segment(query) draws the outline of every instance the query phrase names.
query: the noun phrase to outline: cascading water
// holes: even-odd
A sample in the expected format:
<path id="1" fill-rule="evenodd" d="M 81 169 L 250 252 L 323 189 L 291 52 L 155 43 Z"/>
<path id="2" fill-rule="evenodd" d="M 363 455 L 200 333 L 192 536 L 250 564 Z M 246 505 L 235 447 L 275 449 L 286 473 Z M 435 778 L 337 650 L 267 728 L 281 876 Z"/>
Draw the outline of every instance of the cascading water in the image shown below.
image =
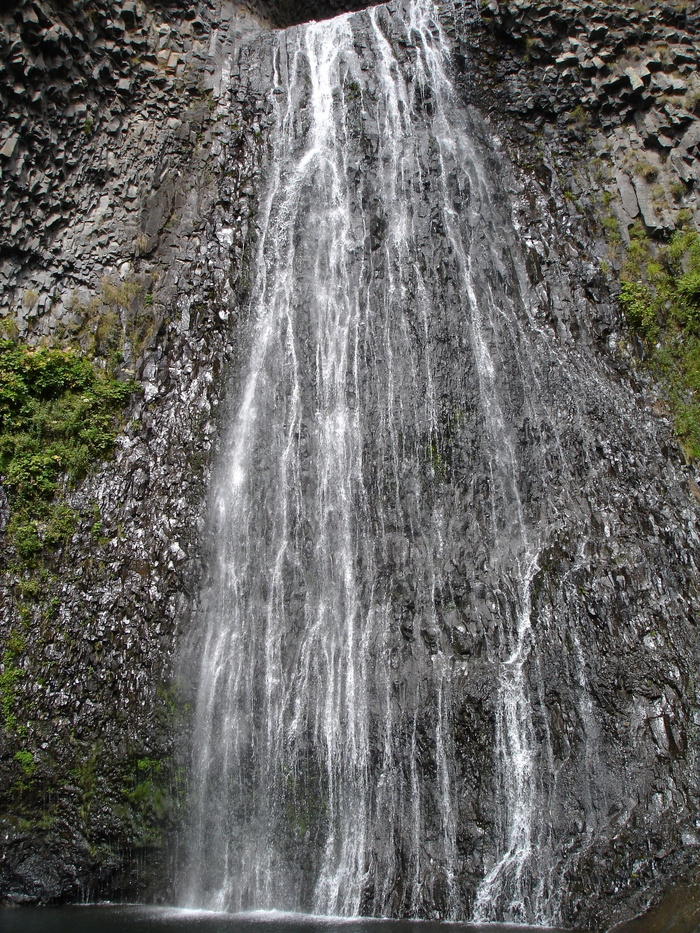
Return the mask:
<path id="1" fill-rule="evenodd" d="M 539 379 L 556 357 L 539 325 L 507 199 L 499 191 L 499 157 L 478 116 L 462 103 L 449 78 L 449 47 L 431 0 L 410 0 L 399 9 L 385 8 L 280 32 L 274 54 L 275 117 L 252 299 L 249 362 L 232 392 L 234 411 L 220 463 L 213 505 L 213 554 L 202 616 L 193 782 L 196 787 L 184 903 L 220 909 L 274 908 L 346 915 L 365 914 L 543 922 L 557 918 L 547 814 L 552 789 L 540 776 L 550 754 L 546 732 L 536 740 L 531 685 L 537 657 L 531 622 L 531 593 L 543 540 L 531 504 L 540 498 L 520 459 L 522 425 L 542 429 L 541 457 L 560 457 Z M 465 682 L 487 667 L 495 681 L 483 708 L 494 746 L 482 754 L 484 775 L 467 767 L 469 724 L 459 710 Z M 466 812 L 464 786 L 491 775 L 493 813 Z M 476 850 L 485 861 L 465 879 L 465 862 Z M 471 639 L 482 646 L 473 656 L 458 646 Z"/>

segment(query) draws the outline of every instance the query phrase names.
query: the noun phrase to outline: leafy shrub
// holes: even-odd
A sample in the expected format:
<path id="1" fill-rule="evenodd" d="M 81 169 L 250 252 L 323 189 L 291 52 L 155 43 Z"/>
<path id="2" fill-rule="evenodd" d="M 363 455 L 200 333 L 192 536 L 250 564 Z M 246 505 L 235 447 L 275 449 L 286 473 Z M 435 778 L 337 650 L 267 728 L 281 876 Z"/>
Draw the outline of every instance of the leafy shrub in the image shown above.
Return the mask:
<path id="1" fill-rule="evenodd" d="M 639 332 L 647 339 L 653 339 L 658 331 L 656 312 L 654 306 L 653 296 L 649 288 L 639 282 L 622 282 L 620 301 L 628 322 L 635 330 Z"/>
<path id="2" fill-rule="evenodd" d="M 700 302 L 700 272 L 689 272 L 681 277 L 678 282 L 677 287 L 680 296 L 686 301 L 697 306 Z"/>

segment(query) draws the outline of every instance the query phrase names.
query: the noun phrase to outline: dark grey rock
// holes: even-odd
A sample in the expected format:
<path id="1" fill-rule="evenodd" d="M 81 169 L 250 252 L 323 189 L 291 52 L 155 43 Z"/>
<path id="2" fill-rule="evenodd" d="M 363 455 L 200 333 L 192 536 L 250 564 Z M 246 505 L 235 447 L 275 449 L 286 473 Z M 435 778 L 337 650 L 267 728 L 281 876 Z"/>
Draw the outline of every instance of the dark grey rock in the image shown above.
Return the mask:
<path id="1" fill-rule="evenodd" d="M 161 836 L 154 872 L 137 880 L 134 868 L 146 849 L 133 822 L 141 817 L 123 801 L 124 780 L 148 756 L 172 757 L 174 728 L 159 697 L 172 675 L 172 647 L 197 603 L 201 525 L 210 462 L 217 443 L 217 406 L 226 385 L 224 373 L 240 364 L 239 318 L 243 318 L 270 79 L 248 44 L 253 17 L 228 22 L 225 8 L 210 4 L 121 4 L 122 26 L 108 3 L 96 3 L 94 21 L 65 3 L 59 15 L 50 6 L 19 2 L 19 19 L 2 14 L 3 111 L 10 135 L 5 134 L 0 198 L 2 313 L 16 306 L 20 325 L 32 341 L 45 338 L 78 317 L 74 304 L 101 303 L 101 278 L 141 276 L 153 310 L 153 331 L 126 364 L 142 382 L 114 459 L 70 495 L 84 515 L 45 592 L 59 603 L 58 618 L 45 622 L 38 607 L 23 661 L 30 676 L 18 688 L 37 760 L 34 789 L 20 802 L 32 830 L 19 831 L 17 736 L 4 736 L 0 747 L 0 786 L 9 825 L 1 840 L 0 896 L 14 902 L 80 899 L 87 889 L 112 896 L 142 896 L 170 873 Z M 518 221 L 533 245 L 526 265 L 532 288 L 547 295 L 536 326 L 552 330 L 563 351 L 582 354 L 600 374 L 598 394 L 561 393 L 561 411 L 581 420 L 592 439 L 570 481 L 581 511 L 565 516 L 536 585 L 542 664 L 547 676 L 538 722 L 549 730 L 561 783 L 580 795 L 577 812 L 556 814 L 571 821 L 571 842 L 579 860 L 564 881 L 573 893 L 566 918 L 572 923 L 600 927 L 654 899 L 697 860 L 690 816 L 697 812 L 697 785 L 687 771 L 695 716 L 687 686 L 696 670 L 693 492 L 678 492 L 686 474 L 667 425 L 647 410 L 626 362 L 615 351 L 621 325 L 610 292 L 612 273 L 602 275 L 591 207 L 597 190 L 571 152 L 597 125 L 636 127 L 650 147 L 669 148 L 669 163 L 683 180 L 697 182 L 698 121 L 681 109 L 662 110 L 655 98 L 662 90 L 680 96 L 689 82 L 670 74 L 673 68 L 693 63 L 691 44 L 674 49 L 672 66 L 650 57 L 633 67 L 649 96 L 625 75 L 604 75 L 620 53 L 639 41 L 641 27 L 656 38 L 675 42 L 697 26 L 673 24 L 674 40 L 659 31 L 670 11 L 631 12 L 595 1 L 583 11 L 580 4 L 489 3 L 493 24 L 454 28 L 463 53 L 466 92 L 489 112 L 515 162 Z M 489 793 L 475 790 L 491 768 L 488 741 L 493 716 L 492 668 L 482 646 L 493 629 L 492 593 L 458 593 L 462 606 L 445 613 L 445 631 L 422 625 L 405 598 L 396 625 L 407 652 L 431 652 L 444 642 L 469 666 L 455 690 L 455 737 L 465 747 L 460 842 L 471 885 L 480 873 L 483 825 L 496 819 Z M 584 632 L 587 655 L 583 669 L 603 725 L 595 741 L 604 793 L 611 806 L 585 801 L 581 763 L 582 716 L 563 662 L 575 664 L 570 631 Z M 629 145 L 601 151 L 628 218 L 639 216 L 654 233 L 665 230 L 646 188 L 620 166 Z M 223 36 L 236 33 L 236 128 L 217 117 L 216 62 Z M 357 4 L 305 3 L 253 4 L 250 9 L 278 25 L 326 15 Z M 637 413 L 632 443 L 611 434 L 607 393 Z M 19 618 L 15 579 L 5 576 L 0 649 Z M 552 453 L 552 438 L 538 437 L 538 425 L 523 420 L 522 449 Z M 157 63 L 157 30 L 162 25 L 192 44 L 171 40 L 165 74 Z M 549 492 L 523 476 L 532 515 L 544 513 Z M 96 797 L 70 776 L 95 757 Z M 478 510 L 488 478 L 477 470 L 465 514 Z M 468 539 L 454 566 L 465 567 L 479 541 Z M 582 522 L 590 539 L 580 554 L 570 551 Z M 21 295 L 32 288 L 42 293 L 34 308 L 23 308 Z M 485 51 L 478 81 L 464 63 Z M 575 53 L 561 48 L 561 37 L 582 35 Z M 590 123 L 578 126 L 568 120 L 582 106 Z M 553 489 L 562 481 L 549 461 L 545 472 Z M 588 847 L 586 833 L 593 824 L 606 827 Z M 381 244 L 381 217 L 370 231 L 375 247 Z M 562 392 L 546 372 L 542 392 Z M 48 801 L 53 828 L 39 827 Z M 7 522 L 7 500 L 0 497 L 0 528 Z M 524 37 L 530 37 L 531 65 L 526 65 Z M 96 503 L 102 528 L 92 533 Z M 375 141 L 367 128 L 368 164 Z"/>

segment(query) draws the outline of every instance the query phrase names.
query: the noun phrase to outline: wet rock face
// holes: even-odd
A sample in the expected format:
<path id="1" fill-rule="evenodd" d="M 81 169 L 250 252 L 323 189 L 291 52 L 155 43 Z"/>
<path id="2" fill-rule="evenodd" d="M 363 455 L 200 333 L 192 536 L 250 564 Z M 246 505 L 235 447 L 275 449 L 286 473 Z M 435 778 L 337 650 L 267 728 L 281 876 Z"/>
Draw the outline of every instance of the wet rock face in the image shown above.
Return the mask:
<path id="1" fill-rule="evenodd" d="M 697 799 L 697 780 L 692 776 L 693 740 L 697 718 L 694 666 L 698 650 L 694 609 L 677 611 L 698 591 L 691 539 L 670 559 L 664 540 L 676 522 L 662 517 L 669 504 L 660 481 L 653 532 L 646 524 L 647 506 L 628 498 L 636 482 L 626 470 L 637 457 L 632 443 L 611 456 L 610 438 L 595 449 L 609 464 L 602 495 L 617 488 L 640 531 L 618 537 L 607 520 L 608 507 L 593 506 L 593 529 L 602 521 L 603 539 L 593 530 L 590 556 L 574 557 L 573 536 L 561 541 L 540 564 L 541 574 L 534 587 L 539 623 L 549 632 L 541 646 L 547 685 L 544 694 L 558 786 L 577 788 L 569 805 L 554 820 L 569 821 L 576 870 L 566 872 L 571 895 L 562 916 L 574 925 L 595 921 L 601 926 L 644 908 L 677 879 L 695 877 L 697 830 L 682 800 Z M 479 77 L 467 71 L 465 93 L 485 110 L 521 173 L 524 200 L 518 215 L 523 230 L 531 230 L 536 217 L 553 219 L 560 230 L 559 269 L 567 265 L 575 280 L 595 257 L 605 270 L 599 283 L 610 282 L 620 268 L 620 257 L 601 234 L 602 225 L 626 243 L 633 223 L 655 236 L 690 218 L 699 225 L 697 190 L 700 167 L 694 141 L 700 125 L 694 106 L 697 77 L 688 57 L 697 54 L 698 11 L 669 4 L 637 4 L 631 10 L 593 2 L 583 12 L 573 4 L 536 3 L 488 4 L 481 23 L 463 38 L 463 50 Z M 592 320 L 592 339 L 609 347 L 608 364 L 624 373 L 629 363 L 612 348 L 620 319 L 597 297 L 591 311 L 573 317 Z M 566 619 L 573 623 L 583 646 L 582 687 L 567 686 L 560 658 L 574 671 L 578 652 Z M 594 708 L 595 755 L 576 777 L 568 769 L 580 753 Z M 628 625 L 636 626 L 639 589 L 650 594 L 656 588 L 643 631 L 624 633 Z M 686 491 L 679 516 L 694 505 L 697 472 L 689 469 L 683 482 Z M 638 385 L 638 399 L 649 413 L 659 400 L 652 386 Z M 684 634 L 658 633 L 655 620 L 679 620 Z M 663 655 L 659 670 L 686 670 L 673 684 L 651 670 Z M 531 271 L 543 282 L 551 282 L 552 269 L 538 260 Z M 587 768 L 598 789 L 591 797 L 580 777 Z M 673 662 L 665 653 L 672 640 L 681 649 Z M 662 461 L 672 454 L 673 440 L 662 442 Z M 590 844 L 580 844 L 594 823 L 597 827 Z M 662 583 L 654 584 L 655 568 L 663 566 Z M 656 552 L 649 564 L 637 548 Z M 673 591 L 676 609 L 662 608 Z M 595 404 L 586 420 L 599 424 Z M 627 561 L 625 538 L 637 556 Z M 593 701 L 587 712 L 580 702 L 585 694 Z M 678 91 L 658 94 L 659 83 Z M 625 794 L 616 793 L 614 784 L 626 786 Z M 571 585 L 582 570 L 586 579 Z M 684 828 L 673 825 L 679 815 Z"/>

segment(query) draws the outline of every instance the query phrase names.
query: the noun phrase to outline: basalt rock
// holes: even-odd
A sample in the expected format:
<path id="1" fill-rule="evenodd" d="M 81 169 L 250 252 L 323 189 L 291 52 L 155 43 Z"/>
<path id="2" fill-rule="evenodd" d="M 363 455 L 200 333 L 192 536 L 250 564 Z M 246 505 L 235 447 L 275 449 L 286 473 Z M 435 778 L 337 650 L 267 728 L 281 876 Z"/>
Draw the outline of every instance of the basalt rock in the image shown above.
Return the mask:
<path id="1" fill-rule="evenodd" d="M 21 568 L 9 546 L 4 551 L 0 643 L 3 722 L 0 726 L 0 897 L 13 903 L 50 903 L 93 896 L 171 898 L 169 835 L 180 820 L 187 789 L 182 748 L 190 718 L 172 687 L 175 652 L 199 603 L 207 493 L 229 379 L 243 365 L 247 300 L 271 110 L 272 63 L 255 49 L 265 30 L 368 5 L 361 3 L 106 2 L 53 4 L 45 0 L 19 0 L 0 14 L 0 314 L 30 343 L 72 344 L 100 357 L 105 321 L 112 320 L 120 354 L 119 373 L 140 383 L 112 459 L 66 495 L 81 518 L 74 535 L 37 570 Z M 593 361 L 603 399 L 617 399 L 632 433 L 610 433 L 610 412 L 588 387 L 575 408 L 591 441 L 578 451 L 580 470 L 567 494 L 579 511 L 564 514 L 532 584 L 545 692 L 532 680 L 539 733 L 549 732 L 552 773 L 578 805 L 555 814 L 571 834 L 561 921 L 596 928 L 630 917 L 696 871 L 698 846 L 697 728 L 698 612 L 697 538 L 698 476 L 682 459 L 654 386 L 619 347 L 625 330 L 614 300 L 616 267 L 600 220 L 614 214 L 623 240 L 635 219 L 660 236 L 674 227 L 681 209 L 699 224 L 698 10 L 671 4 L 491 2 L 478 18 L 474 4 L 443 3 L 442 23 L 455 43 L 454 67 L 464 99 L 480 107 L 510 161 L 504 175 L 524 247 L 528 284 L 544 308 L 535 325 L 556 336 L 567 354 Z M 443 629 L 423 624 L 406 593 L 397 595 L 395 625 L 406 655 L 427 657 L 446 644 L 460 672 L 454 735 L 465 749 L 459 843 L 471 892 L 483 874 L 482 832 L 497 821 L 492 790 L 485 786 L 495 711 L 486 648 L 499 595 L 477 587 L 445 608 Z M 518 425 L 519 448 L 553 451 L 555 444 L 524 417 Z M 536 477 L 524 482 L 532 512 L 546 513 L 547 491 Z M 489 485 L 484 474 L 463 507 L 476 510 Z M 382 217 L 369 221 L 370 250 L 382 246 Z M 478 541 L 453 554 L 455 566 L 478 557 Z M 466 435 L 451 453 L 457 462 L 468 455 Z M 0 506 L 3 529 L 10 509 L 4 493 Z M 574 402 L 561 394 L 561 412 Z"/>

